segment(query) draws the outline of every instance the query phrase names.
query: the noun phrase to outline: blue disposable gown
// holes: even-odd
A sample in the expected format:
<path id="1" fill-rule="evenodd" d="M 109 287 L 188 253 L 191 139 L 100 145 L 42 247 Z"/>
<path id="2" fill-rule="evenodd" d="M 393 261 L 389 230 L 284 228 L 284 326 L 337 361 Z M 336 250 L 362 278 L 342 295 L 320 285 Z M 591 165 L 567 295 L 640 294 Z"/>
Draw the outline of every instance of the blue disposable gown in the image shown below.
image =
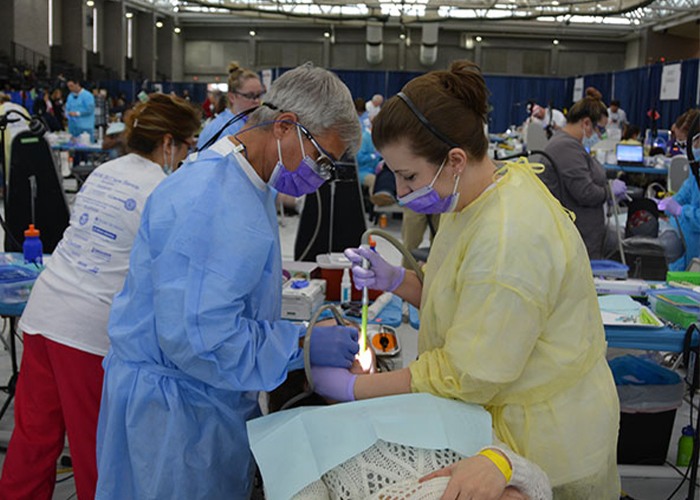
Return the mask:
<path id="1" fill-rule="evenodd" d="M 235 115 L 227 108 L 221 113 L 214 118 L 211 122 L 207 124 L 198 137 L 197 148 L 201 148 L 205 144 Z M 246 116 L 225 128 L 220 137 L 224 137 L 227 135 L 235 135 L 245 124 L 247 122 L 248 116 Z"/>
<path id="2" fill-rule="evenodd" d="M 683 236 L 685 244 L 685 254 L 679 259 L 669 265 L 669 269 L 673 271 L 684 271 L 687 267 L 692 259 L 700 256 L 700 190 L 695 178 L 692 174 L 685 180 L 680 189 L 673 197 L 682 207 L 681 215 L 672 219 L 673 226 L 681 232 Z"/>
<path id="3" fill-rule="evenodd" d="M 92 141 L 94 139 L 95 117 L 95 98 L 87 89 L 82 89 L 77 95 L 70 93 L 67 99 L 65 109 L 68 122 L 69 131 L 73 137 L 77 137 L 83 132 L 89 132 Z M 78 112 L 79 116 L 76 117 L 67 115 L 70 112 Z"/>
<path id="4" fill-rule="evenodd" d="M 285 379 L 288 363 L 299 363 L 298 340 L 304 328 L 281 320 L 281 256 L 273 194 L 225 138 L 169 177 L 156 189 L 147 203 L 131 255 L 130 267 L 124 288 L 114 299 L 109 326 L 111 349 L 104 362 L 105 376 L 98 428 L 98 499 L 243 499 L 249 496 L 254 468 L 244 422 L 259 415 L 256 391 L 273 389 Z"/>

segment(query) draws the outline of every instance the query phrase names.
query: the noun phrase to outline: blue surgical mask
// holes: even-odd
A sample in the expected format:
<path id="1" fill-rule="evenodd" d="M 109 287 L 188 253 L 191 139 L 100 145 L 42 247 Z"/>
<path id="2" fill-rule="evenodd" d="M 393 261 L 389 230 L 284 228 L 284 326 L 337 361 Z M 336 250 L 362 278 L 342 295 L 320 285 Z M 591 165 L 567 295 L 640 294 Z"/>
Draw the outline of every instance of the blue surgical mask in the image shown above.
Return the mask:
<path id="1" fill-rule="evenodd" d="M 700 161 L 700 148 L 692 148 L 693 156 L 695 161 Z"/>
<path id="2" fill-rule="evenodd" d="M 446 159 L 444 159 L 437 173 L 430 184 L 414 191 L 403 197 L 399 197 L 398 201 L 401 206 L 404 206 L 418 213 L 427 214 L 445 213 L 452 212 L 456 207 L 459 197 L 457 190 L 459 180 L 459 176 L 456 176 L 452 194 L 442 199 L 433 186 L 445 165 Z"/>
<path id="3" fill-rule="evenodd" d="M 591 148 L 597 143 L 600 141 L 600 137 L 596 134 L 595 133 L 588 137 L 584 136 L 582 140 L 583 148 L 590 152 Z"/>
<path id="4" fill-rule="evenodd" d="M 277 139 L 278 153 L 279 159 L 273 171 L 268 184 L 277 191 L 291 196 L 298 197 L 314 192 L 324 183 L 330 178 L 330 172 L 319 167 L 318 163 L 305 154 L 300 130 L 297 128 L 303 158 L 295 170 L 291 171 L 286 168 L 282 160 L 281 143 Z"/>

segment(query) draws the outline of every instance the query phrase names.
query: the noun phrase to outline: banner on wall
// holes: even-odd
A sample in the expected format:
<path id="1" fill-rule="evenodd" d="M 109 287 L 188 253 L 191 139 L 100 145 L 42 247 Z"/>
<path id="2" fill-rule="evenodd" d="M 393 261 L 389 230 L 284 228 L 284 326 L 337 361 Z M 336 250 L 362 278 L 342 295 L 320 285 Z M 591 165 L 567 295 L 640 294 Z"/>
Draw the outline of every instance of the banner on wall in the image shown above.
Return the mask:
<path id="1" fill-rule="evenodd" d="M 573 96 L 572 98 L 573 102 L 576 102 L 583 98 L 584 84 L 584 78 L 580 77 L 575 79 L 574 85 Z"/>
<path id="2" fill-rule="evenodd" d="M 662 71 L 661 80 L 660 100 L 678 100 L 680 96 L 681 70 L 681 63 L 664 66 Z"/>
<path id="3" fill-rule="evenodd" d="M 270 69 L 265 69 L 261 71 L 262 75 L 262 80 L 263 88 L 265 89 L 269 89 L 272 83 L 272 70 Z"/>

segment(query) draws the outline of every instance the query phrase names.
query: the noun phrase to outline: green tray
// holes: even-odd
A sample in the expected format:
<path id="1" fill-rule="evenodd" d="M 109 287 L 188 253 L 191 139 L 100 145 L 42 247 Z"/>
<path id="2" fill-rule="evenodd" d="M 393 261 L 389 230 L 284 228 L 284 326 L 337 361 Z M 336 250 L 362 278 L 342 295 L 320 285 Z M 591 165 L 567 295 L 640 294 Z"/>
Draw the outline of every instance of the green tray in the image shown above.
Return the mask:
<path id="1" fill-rule="evenodd" d="M 696 285 L 700 285 L 700 272 L 674 271 L 667 271 L 666 281 L 669 282 L 673 281 L 678 282 L 683 282 L 690 283 Z"/>
<path id="2" fill-rule="evenodd" d="M 655 313 L 662 318 L 672 323 L 679 325 L 684 328 L 688 327 L 694 322 L 698 321 L 698 314 L 691 312 L 682 310 L 662 300 L 657 300 L 654 307 Z"/>

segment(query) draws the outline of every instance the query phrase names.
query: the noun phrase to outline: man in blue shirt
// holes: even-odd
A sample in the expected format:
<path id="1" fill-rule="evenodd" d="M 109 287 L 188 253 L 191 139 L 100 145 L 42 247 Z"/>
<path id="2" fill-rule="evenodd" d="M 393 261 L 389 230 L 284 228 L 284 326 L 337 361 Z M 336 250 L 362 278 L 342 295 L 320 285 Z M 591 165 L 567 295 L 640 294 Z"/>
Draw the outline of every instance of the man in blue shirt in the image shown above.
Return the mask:
<path id="1" fill-rule="evenodd" d="M 93 95 L 82 87 L 79 81 L 72 79 L 68 79 L 67 85 L 70 92 L 65 106 L 69 131 L 73 137 L 77 137 L 84 132 L 89 132 L 91 142 L 94 142 L 95 115 L 95 100 Z"/>

